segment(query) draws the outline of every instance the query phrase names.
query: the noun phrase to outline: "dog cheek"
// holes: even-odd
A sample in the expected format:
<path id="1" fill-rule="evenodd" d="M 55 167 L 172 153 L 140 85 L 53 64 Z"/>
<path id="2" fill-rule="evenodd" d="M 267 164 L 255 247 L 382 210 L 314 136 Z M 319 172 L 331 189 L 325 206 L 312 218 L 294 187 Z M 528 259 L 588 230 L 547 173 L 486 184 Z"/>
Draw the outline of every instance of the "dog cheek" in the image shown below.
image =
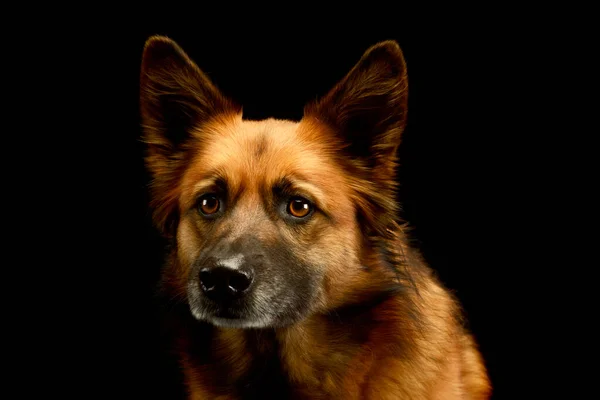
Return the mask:
<path id="1" fill-rule="evenodd" d="M 329 306 L 342 302 L 348 290 L 355 286 L 356 281 L 360 279 L 362 272 L 359 254 L 359 246 L 353 230 L 349 230 L 328 235 L 327 240 L 323 240 L 323 246 L 321 251 L 315 255 L 320 261 L 323 267 L 321 286 L 322 295 L 324 304 Z"/>
<path id="2" fill-rule="evenodd" d="M 324 274 L 334 271 L 347 272 L 358 264 L 358 255 L 357 244 L 353 230 L 349 229 L 333 227 L 322 228 L 319 240 L 313 242 L 306 250 L 306 255 L 308 263 L 312 265 L 320 272 Z"/>

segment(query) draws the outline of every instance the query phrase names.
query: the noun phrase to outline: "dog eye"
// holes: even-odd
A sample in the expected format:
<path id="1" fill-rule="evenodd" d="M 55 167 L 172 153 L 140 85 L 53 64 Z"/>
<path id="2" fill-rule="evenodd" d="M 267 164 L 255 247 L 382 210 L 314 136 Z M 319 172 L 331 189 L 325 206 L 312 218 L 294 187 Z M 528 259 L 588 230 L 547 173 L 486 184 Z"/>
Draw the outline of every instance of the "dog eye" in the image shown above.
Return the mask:
<path id="1" fill-rule="evenodd" d="M 307 200 L 301 197 L 294 197 L 289 201 L 287 209 L 288 213 L 293 216 L 297 218 L 303 218 L 310 214 L 313 208 L 311 203 Z"/>
<path id="2" fill-rule="evenodd" d="M 209 194 L 202 196 L 199 200 L 199 208 L 200 212 L 204 215 L 210 215 L 215 213 L 219 210 L 220 206 L 220 202 L 218 198 L 213 194 Z"/>

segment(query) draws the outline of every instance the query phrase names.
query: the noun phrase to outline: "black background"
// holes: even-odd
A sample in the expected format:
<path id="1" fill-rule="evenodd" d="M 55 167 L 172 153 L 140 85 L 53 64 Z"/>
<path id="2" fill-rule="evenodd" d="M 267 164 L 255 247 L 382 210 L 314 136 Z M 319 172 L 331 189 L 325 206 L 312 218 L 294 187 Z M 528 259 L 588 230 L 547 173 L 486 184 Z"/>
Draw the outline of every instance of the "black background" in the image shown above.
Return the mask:
<path id="1" fill-rule="evenodd" d="M 354 64 L 369 46 L 385 39 L 397 39 L 407 60 L 409 79 L 409 118 L 400 150 L 399 193 L 403 217 L 413 227 L 413 240 L 444 282 L 461 299 L 472 330 L 480 346 L 494 386 L 494 398 L 513 398 L 514 390 L 526 377 L 516 371 L 514 343 L 521 333 L 513 310 L 522 261 L 516 254 L 519 243 L 512 233 L 517 220 L 510 207 L 519 197 L 513 164 L 519 154 L 506 143 L 517 137 L 519 129 L 506 106 L 515 88 L 513 68 L 517 50 L 507 39 L 511 29 L 500 24 L 490 27 L 487 20 L 475 21 L 457 10 L 444 18 L 411 24 L 400 16 L 396 22 L 370 20 L 371 25 L 349 22 L 340 27 L 310 19 L 292 24 L 283 19 L 237 22 L 201 20 L 197 23 L 181 23 L 176 19 L 152 23 L 141 20 L 90 27 L 84 24 L 55 36 L 55 44 L 46 49 L 46 60 L 53 60 L 60 72 L 52 83 L 63 95 L 52 100 L 59 110 L 64 133 L 59 138 L 68 157 L 53 160 L 65 173 L 64 186 L 75 194 L 58 200 L 70 215 L 57 216 L 69 234 L 61 237 L 68 263 L 61 299 L 69 306 L 64 314 L 73 327 L 59 333 L 66 346 L 76 349 L 67 386 L 88 396 L 104 394 L 114 398 L 178 398 L 176 367 L 165 351 L 156 319 L 153 294 L 162 260 L 164 244 L 151 226 L 147 192 L 148 176 L 144 170 L 139 115 L 139 69 L 144 42 L 153 33 L 172 37 L 226 94 L 243 105 L 246 118 L 259 119 L 268 117 L 300 119 L 304 104 L 329 90 Z"/>

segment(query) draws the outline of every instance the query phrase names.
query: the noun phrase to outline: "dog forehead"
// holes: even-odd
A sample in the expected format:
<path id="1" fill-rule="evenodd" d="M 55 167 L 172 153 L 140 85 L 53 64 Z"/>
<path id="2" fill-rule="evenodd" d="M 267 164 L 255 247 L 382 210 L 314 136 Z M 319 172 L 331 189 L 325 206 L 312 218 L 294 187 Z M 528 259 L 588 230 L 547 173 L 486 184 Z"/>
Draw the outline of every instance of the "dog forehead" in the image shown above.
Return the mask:
<path id="1" fill-rule="evenodd" d="M 284 120 L 267 119 L 259 121 L 236 120 L 232 123 L 213 128 L 216 132 L 206 141 L 202 157 L 211 167 L 216 168 L 226 163 L 241 164 L 255 164 L 266 157 L 281 155 L 281 151 L 287 148 L 298 148 L 298 123 Z"/>
<path id="2" fill-rule="evenodd" d="M 199 180 L 209 174 L 216 172 L 227 177 L 230 184 L 235 184 L 236 180 L 242 179 L 246 181 L 275 180 L 286 174 L 318 177 L 324 174 L 331 176 L 332 172 L 331 160 L 326 156 L 329 152 L 324 149 L 324 143 L 311 139 L 304 124 L 292 121 L 271 119 L 256 121 L 249 121 L 239 119 L 211 126 L 204 134 L 201 148 L 188 170 L 192 172 L 191 180 Z"/>

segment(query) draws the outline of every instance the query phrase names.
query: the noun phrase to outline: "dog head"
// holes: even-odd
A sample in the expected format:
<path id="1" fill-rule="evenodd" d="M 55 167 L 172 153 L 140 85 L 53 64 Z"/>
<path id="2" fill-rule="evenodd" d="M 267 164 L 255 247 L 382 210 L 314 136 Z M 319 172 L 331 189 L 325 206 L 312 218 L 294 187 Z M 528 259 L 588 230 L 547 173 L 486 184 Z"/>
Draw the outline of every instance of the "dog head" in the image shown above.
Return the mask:
<path id="1" fill-rule="evenodd" d="M 186 299 L 193 315 L 200 320 L 227 327 L 276 327 L 291 324 L 315 312 L 324 312 L 351 302 L 362 293 L 390 281 L 395 275 L 385 265 L 385 252 L 378 247 L 389 231 L 396 217 L 395 182 L 394 172 L 397 149 L 406 119 L 407 87 L 406 67 L 401 51 L 395 42 L 382 42 L 370 48 L 346 76 L 322 99 L 306 106 L 304 116 L 299 122 L 270 119 L 261 121 L 243 120 L 240 106 L 224 96 L 178 45 L 168 38 L 151 37 L 144 48 L 141 76 L 141 110 L 145 141 L 148 147 L 146 162 L 152 176 L 152 206 L 155 224 L 173 242 L 173 251 L 164 275 L 165 286 L 173 293 Z"/>

